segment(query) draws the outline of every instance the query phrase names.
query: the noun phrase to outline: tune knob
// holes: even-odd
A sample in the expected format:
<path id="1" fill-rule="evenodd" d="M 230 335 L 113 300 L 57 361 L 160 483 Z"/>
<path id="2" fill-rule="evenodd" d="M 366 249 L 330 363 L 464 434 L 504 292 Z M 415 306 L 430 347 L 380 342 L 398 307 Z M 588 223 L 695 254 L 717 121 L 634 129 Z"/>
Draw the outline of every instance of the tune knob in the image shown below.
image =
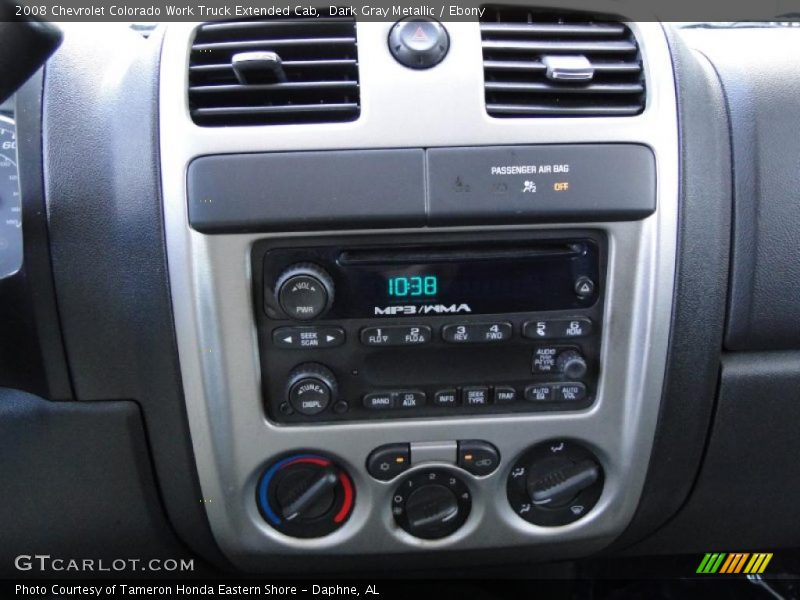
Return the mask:
<path id="1" fill-rule="evenodd" d="M 557 370 L 569 379 L 578 380 L 585 376 L 588 368 L 586 361 L 582 355 L 576 350 L 565 350 L 558 355 L 556 364 Z"/>
<path id="2" fill-rule="evenodd" d="M 303 363 L 291 371 L 287 383 L 287 399 L 290 406 L 299 413 L 308 416 L 313 416 L 326 410 L 336 396 L 338 389 L 336 378 L 332 371 L 323 365 L 316 363 Z"/>
<path id="3" fill-rule="evenodd" d="M 273 463 L 262 475 L 257 488 L 257 502 L 263 516 L 274 528 L 291 536 L 304 538 L 324 536 L 339 528 L 349 518 L 354 502 L 354 485 L 345 470 L 326 457 L 314 454 L 295 454 Z"/>
<path id="4" fill-rule="evenodd" d="M 311 263 L 301 263 L 292 266 L 282 272 L 276 281 L 274 288 L 275 297 L 279 305 L 286 315 L 293 319 L 304 321 L 315 319 L 321 316 L 328 311 L 333 302 L 334 294 L 334 283 L 330 275 L 323 268 Z"/>
<path id="5" fill-rule="evenodd" d="M 439 539 L 453 533 L 463 525 L 469 515 L 471 508 L 471 496 L 468 488 L 459 477 L 442 469 L 429 469 L 417 473 L 404 480 L 395 491 L 392 503 L 392 510 L 398 525 L 413 536 L 425 539 Z"/>
<path id="6" fill-rule="evenodd" d="M 595 456 L 585 448 L 573 442 L 554 440 L 534 446 L 519 458 L 510 471 L 507 483 L 508 498 L 513 510 L 522 518 L 537 525 L 554 526 L 563 525 L 579 519 L 595 505 L 603 489 L 603 471 Z"/>

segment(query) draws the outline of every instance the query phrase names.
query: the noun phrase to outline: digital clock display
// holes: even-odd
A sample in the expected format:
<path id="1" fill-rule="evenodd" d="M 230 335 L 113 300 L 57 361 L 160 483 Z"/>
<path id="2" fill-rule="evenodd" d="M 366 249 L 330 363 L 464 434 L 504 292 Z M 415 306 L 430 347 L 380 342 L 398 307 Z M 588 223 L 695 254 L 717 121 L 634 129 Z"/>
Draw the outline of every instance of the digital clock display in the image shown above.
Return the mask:
<path id="1" fill-rule="evenodd" d="M 436 298 L 438 291 L 438 276 L 429 274 L 414 276 L 398 276 L 388 278 L 388 297 L 393 298 Z"/>

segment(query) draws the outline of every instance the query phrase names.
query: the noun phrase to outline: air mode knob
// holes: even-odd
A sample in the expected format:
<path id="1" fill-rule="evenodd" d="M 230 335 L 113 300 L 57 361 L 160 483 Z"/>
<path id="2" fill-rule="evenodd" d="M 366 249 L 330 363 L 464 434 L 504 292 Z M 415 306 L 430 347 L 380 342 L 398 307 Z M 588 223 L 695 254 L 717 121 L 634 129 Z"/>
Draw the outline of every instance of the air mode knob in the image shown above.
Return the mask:
<path id="1" fill-rule="evenodd" d="M 283 271 L 276 281 L 274 288 L 275 297 L 282 310 L 292 319 L 304 321 L 311 320 L 319 317 L 329 310 L 333 302 L 334 296 L 334 285 L 332 277 L 323 268 L 311 263 L 301 263 L 292 266 Z"/>
<path id="2" fill-rule="evenodd" d="M 603 489 L 604 475 L 598 460 L 589 450 L 571 441 L 553 440 L 536 445 L 523 454 L 512 467 L 507 480 L 507 493 L 512 509 L 521 517 L 529 522 L 544 526 L 556 526 L 568 524 L 583 517 L 597 502 Z"/>

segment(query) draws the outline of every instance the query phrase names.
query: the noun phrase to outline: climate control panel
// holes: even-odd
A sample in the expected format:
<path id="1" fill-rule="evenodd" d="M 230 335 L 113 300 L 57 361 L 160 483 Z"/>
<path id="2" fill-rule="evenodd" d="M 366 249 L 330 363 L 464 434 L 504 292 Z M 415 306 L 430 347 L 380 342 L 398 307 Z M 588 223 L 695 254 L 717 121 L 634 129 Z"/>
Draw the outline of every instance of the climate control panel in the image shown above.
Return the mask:
<path id="1" fill-rule="evenodd" d="M 396 534 L 401 531 L 419 539 L 436 540 L 448 537 L 460 529 L 471 516 L 475 504 L 495 504 L 504 502 L 498 495 L 497 478 L 505 478 L 508 505 L 522 520 L 541 527 L 555 527 L 569 524 L 582 518 L 596 505 L 604 487 L 604 470 L 595 454 L 574 440 L 553 439 L 536 444 L 505 463 L 496 445 L 483 439 L 388 443 L 373 449 L 366 457 L 363 465 L 369 478 L 354 478 L 359 484 L 374 487 L 370 496 L 377 505 L 370 508 L 376 520 L 383 511 L 390 511 Z M 346 469 L 322 452 L 294 452 L 272 461 L 258 478 L 256 489 L 256 502 L 262 517 L 270 526 L 287 536 L 301 538 L 324 537 L 345 526 L 355 507 L 356 491 L 354 480 Z M 475 518 L 480 519 L 484 512 L 479 510 Z"/>
<path id="2" fill-rule="evenodd" d="M 599 375 L 604 293 L 605 240 L 601 233 L 589 232 L 514 234 L 502 243 L 458 236 L 435 244 L 389 243 L 379 248 L 360 240 L 298 247 L 289 240 L 271 240 L 255 244 L 253 251 L 254 291 L 266 410 L 270 419 L 285 424 L 355 420 L 581 410 L 593 404 Z"/>

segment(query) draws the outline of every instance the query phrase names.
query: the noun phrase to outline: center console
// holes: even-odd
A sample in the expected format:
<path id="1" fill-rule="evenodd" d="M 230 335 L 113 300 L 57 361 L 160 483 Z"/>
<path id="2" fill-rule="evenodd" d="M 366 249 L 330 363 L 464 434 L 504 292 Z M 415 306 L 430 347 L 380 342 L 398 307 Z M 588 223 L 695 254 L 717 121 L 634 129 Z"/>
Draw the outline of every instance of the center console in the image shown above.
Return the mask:
<path id="1" fill-rule="evenodd" d="M 676 104 L 665 34 L 657 23 L 617 23 L 591 31 L 628 36 L 615 47 L 638 56 L 647 98 L 639 112 L 614 100 L 601 115 L 582 116 L 571 99 L 562 103 L 569 115 L 512 114 L 520 105 L 500 102 L 504 89 L 483 69 L 498 68 L 490 37 L 505 28 L 478 22 L 444 23 L 450 47 L 433 65 L 418 68 L 399 62 L 387 44 L 393 23 L 358 22 L 344 32 L 357 40 L 358 98 L 335 99 L 351 117 L 327 122 L 255 123 L 253 117 L 284 115 L 296 105 L 231 111 L 218 102 L 200 105 L 199 73 L 209 77 L 219 65 L 191 62 L 219 49 L 231 27 L 171 23 L 164 41 L 160 92 L 162 173 L 170 281 L 189 425 L 209 522 L 220 548 L 237 567 L 253 571 L 292 568 L 291 556 L 314 557 L 322 567 L 336 560 L 367 560 L 374 554 L 426 558 L 439 551 L 519 551 L 526 557 L 572 557 L 602 549 L 623 532 L 638 505 L 652 447 L 664 377 L 675 268 L 678 179 Z M 274 86 L 243 71 L 237 89 L 217 90 L 215 97 Z M 645 93 L 641 84 L 625 84 L 626 93 Z M 625 75 L 621 71 L 601 85 L 617 85 Z M 600 61 L 597 73 L 604 77 L 612 67 Z"/>

